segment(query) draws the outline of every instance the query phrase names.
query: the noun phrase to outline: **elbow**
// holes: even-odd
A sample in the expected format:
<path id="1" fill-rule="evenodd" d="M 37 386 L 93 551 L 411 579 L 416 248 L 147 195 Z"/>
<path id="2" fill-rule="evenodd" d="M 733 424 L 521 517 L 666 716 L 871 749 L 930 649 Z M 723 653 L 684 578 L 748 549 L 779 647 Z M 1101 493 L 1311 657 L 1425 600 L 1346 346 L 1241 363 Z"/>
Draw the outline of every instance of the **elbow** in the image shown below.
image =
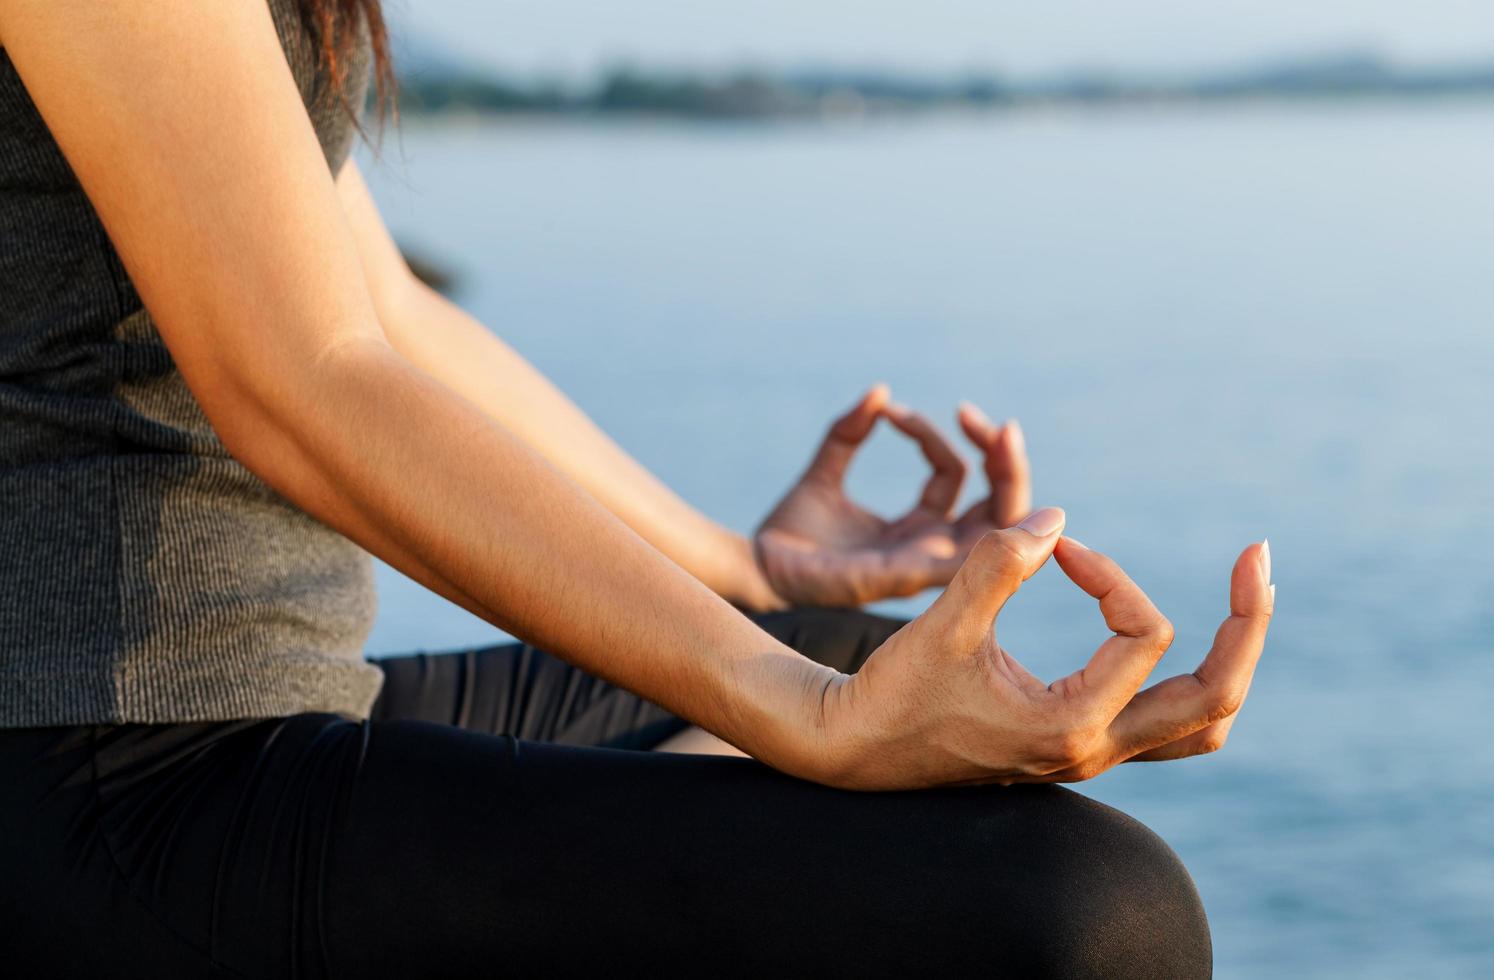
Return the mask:
<path id="1" fill-rule="evenodd" d="M 327 437 L 352 435 L 343 419 L 350 417 L 350 391 L 376 384 L 369 366 L 380 358 L 393 353 L 382 336 L 364 331 L 333 336 L 312 349 L 273 365 L 239 362 L 237 366 L 224 362 L 187 380 L 217 438 L 230 455 L 280 493 L 296 501 L 302 484 L 321 481 L 314 474 Z"/>
<path id="2" fill-rule="evenodd" d="M 199 404 L 219 441 L 229 455 L 274 489 L 293 500 L 297 497 L 296 488 L 305 469 L 306 457 L 301 448 L 304 442 L 292 414 L 270 410 L 274 402 L 252 388 L 231 382 L 214 385 L 211 395 L 198 397 Z"/>

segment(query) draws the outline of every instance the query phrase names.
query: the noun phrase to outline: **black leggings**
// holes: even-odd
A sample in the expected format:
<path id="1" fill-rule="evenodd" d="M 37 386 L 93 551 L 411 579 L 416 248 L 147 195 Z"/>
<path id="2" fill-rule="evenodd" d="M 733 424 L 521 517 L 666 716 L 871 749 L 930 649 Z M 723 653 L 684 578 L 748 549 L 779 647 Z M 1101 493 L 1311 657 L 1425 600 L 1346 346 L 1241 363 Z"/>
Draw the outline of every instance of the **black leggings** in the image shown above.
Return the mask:
<path id="1" fill-rule="evenodd" d="M 839 791 L 791 778 L 750 760 L 637 751 L 684 727 L 665 711 L 527 647 L 510 645 L 477 652 L 384 661 L 388 682 L 372 720 L 362 723 L 322 714 L 220 723 L 100 726 L 0 731 L 0 970 L 17 977 L 336 977 L 960 975 L 1193 979 L 1211 974 L 1210 939 L 1202 907 L 1187 873 L 1164 842 L 1128 816 L 1060 787 L 977 788 L 874 794 Z M 862 614 L 813 612 L 761 618 L 765 627 L 819 659 L 852 670 L 897 624 Z"/>

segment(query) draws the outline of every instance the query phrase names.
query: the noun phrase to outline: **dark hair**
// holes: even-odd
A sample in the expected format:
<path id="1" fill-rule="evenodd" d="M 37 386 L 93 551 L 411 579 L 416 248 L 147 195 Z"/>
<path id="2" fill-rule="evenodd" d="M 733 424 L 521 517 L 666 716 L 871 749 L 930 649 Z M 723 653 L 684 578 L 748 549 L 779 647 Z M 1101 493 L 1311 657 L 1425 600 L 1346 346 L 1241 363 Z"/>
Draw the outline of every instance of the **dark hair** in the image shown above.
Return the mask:
<path id="1" fill-rule="evenodd" d="M 320 61 L 330 77 L 332 93 L 356 121 L 357 117 L 347 95 L 347 71 L 351 53 L 359 38 L 360 19 L 367 30 L 373 56 L 374 108 L 381 122 L 391 110 L 397 120 L 397 108 L 394 104 L 395 84 L 390 55 L 388 35 L 379 0 L 298 0 L 303 23 L 318 45 Z"/>

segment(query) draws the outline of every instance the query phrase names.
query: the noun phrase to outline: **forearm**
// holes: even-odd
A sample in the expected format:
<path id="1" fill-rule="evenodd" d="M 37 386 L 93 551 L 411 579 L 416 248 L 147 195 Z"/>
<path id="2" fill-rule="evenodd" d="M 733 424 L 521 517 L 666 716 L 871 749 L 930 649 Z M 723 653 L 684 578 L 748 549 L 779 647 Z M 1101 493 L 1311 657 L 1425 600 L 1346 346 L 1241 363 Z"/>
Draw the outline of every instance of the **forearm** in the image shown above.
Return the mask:
<path id="1" fill-rule="evenodd" d="M 383 304 L 379 314 L 392 344 L 406 358 L 450 387 L 537 451 L 660 551 L 721 596 L 746 607 L 763 610 L 781 606 L 754 559 L 749 541 L 696 511 L 624 451 L 532 365 L 457 306 L 422 285 L 414 284 L 395 302 Z"/>
<path id="2" fill-rule="evenodd" d="M 280 385 L 274 393 L 215 406 L 214 421 L 231 452 L 293 502 L 423 583 L 484 618 L 674 711 L 770 763 L 801 772 L 813 741 L 815 693 L 830 674 L 772 639 L 650 546 L 483 412 L 416 368 L 379 340 L 350 341 L 312 363 L 294 385 Z"/>

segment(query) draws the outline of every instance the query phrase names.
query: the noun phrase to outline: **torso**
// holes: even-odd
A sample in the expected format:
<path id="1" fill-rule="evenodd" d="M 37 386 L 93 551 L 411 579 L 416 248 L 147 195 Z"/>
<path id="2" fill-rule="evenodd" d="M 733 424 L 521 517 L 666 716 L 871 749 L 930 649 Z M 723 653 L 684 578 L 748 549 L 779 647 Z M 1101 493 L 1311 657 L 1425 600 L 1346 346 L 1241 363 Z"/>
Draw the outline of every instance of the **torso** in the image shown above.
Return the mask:
<path id="1" fill-rule="evenodd" d="M 376 695 L 380 674 L 361 657 L 375 605 L 369 557 L 353 544 L 298 510 L 228 455 L 183 380 L 81 187 L 29 98 L 5 52 L 0 48 L 0 551 L 0 727 L 135 721 L 155 722 L 274 716 L 314 710 L 362 716 Z M 332 172 L 339 170 L 357 131 L 339 101 L 329 97 L 312 39 L 303 32 L 295 0 L 268 0 L 283 47 Z M 349 71 L 348 103 L 361 106 L 369 68 L 366 36 Z"/>

